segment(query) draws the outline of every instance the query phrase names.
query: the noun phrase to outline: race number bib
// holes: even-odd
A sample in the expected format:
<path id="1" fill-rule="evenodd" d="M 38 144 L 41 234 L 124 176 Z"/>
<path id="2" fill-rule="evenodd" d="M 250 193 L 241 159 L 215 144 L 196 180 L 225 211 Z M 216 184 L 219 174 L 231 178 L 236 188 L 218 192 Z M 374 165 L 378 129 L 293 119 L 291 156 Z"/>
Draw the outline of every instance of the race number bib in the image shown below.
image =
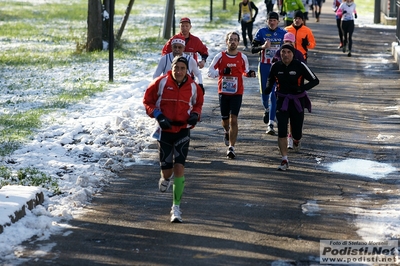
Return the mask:
<path id="1" fill-rule="evenodd" d="M 294 18 L 295 11 L 294 13 L 294 11 L 290 11 L 288 12 L 287 12 L 286 16 L 289 20 L 293 20 Z"/>
<path id="2" fill-rule="evenodd" d="M 276 53 L 279 49 L 279 46 L 277 45 L 273 45 L 275 46 L 271 46 L 264 54 L 264 56 L 266 59 L 270 59 L 274 57 Z"/>
<path id="3" fill-rule="evenodd" d="M 249 13 L 245 13 L 247 14 L 243 14 L 243 19 L 242 17 L 243 21 L 249 22 L 251 19 L 251 17 Z"/>
<path id="4" fill-rule="evenodd" d="M 353 18 L 353 14 L 351 13 L 346 13 L 344 14 L 343 15 L 343 20 L 352 20 Z"/>
<path id="5" fill-rule="evenodd" d="M 233 94 L 237 92 L 238 83 L 238 79 L 237 77 L 227 76 L 223 76 L 222 81 L 222 92 L 225 93 L 229 93 Z"/>

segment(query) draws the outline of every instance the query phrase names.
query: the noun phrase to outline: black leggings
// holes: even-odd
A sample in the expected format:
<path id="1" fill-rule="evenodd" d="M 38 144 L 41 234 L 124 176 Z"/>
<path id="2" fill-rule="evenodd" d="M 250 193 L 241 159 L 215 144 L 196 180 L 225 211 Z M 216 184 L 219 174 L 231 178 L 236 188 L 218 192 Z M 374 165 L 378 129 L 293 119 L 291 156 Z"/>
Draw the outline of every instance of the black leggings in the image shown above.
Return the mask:
<path id="1" fill-rule="evenodd" d="M 253 40 L 253 22 L 247 22 L 241 21 L 241 25 L 242 33 L 243 42 L 244 46 L 247 46 L 248 42 L 247 41 L 246 34 L 248 37 L 250 42 L 250 46 Z"/>
<path id="2" fill-rule="evenodd" d="M 268 1 L 270 2 L 266 3 L 267 15 L 271 12 L 273 11 L 273 6 L 275 5 L 271 2 L 273 1 Z"/>
<path id="3" fill-rule="evenodd" d="M 338 30 L 340 41 L 341 44 L 343 44 L 343 34 L 341 26 L 341 19 L 339 18 L 340 19 L 336 19 L 336 22 Z"/>
<path id="4" fill-rule="evenodd" d="M 354 30 L 354 20 L 349 20 L 347 21 L 342 21 L 341 27 L 342 29 L 344 41 L 343 43 L 344 47 L 345 47 L 348 42 L 348 50 L 350 51 L 352 48 L 352 37 Z"/>

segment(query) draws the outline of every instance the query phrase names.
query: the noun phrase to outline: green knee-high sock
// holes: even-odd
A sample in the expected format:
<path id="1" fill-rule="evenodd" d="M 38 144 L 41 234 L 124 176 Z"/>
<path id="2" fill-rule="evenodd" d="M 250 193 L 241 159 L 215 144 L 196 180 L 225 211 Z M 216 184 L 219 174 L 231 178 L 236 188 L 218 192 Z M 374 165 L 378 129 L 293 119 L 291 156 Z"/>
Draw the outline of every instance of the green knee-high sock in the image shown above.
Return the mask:
<path id="1" fill-rule="evenodd" d="M 173 204 L 176 205 L 180 205 L 180 202 L 183 194 L 185 177 L 183 176 L 181 177 L 176 177 L 174 178 L 173 191 L 174 198 L 173 199 Z"/>

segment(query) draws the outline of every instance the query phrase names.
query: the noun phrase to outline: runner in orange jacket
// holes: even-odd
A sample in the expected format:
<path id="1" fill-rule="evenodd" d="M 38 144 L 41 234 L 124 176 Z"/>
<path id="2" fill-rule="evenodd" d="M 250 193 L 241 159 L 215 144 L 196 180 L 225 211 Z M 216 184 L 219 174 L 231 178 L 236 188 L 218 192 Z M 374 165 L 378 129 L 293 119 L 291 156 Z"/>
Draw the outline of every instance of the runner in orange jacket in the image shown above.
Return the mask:
<path id="1" fill-rule="evenodd" d="M 295 48 L 300 51 L 303 55 L 306 62 L 307 62 L 308 55 L 307 53 L 309 49 L 311 49 L 315 48 L 316 44 L 314 36 L 311 30 L 311 29 L 304 25 L 303 26 L 304 18 L 303 12 L 299 11 L 296 11 L 294 19 L 293 24 L 285 28 L 286 31 L 294 34 L 296 40 L 295 44 Z"/>

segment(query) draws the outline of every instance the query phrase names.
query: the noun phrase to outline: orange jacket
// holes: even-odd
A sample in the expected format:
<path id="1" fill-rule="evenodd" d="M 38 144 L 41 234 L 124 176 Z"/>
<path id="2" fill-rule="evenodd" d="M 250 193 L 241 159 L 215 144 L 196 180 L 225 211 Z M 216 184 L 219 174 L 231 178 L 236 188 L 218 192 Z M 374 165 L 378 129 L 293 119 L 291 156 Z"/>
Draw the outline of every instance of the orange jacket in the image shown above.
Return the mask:
<path id="1" fill-rule="evenodd" d="M 311 30 L 311 29 L 306 26 L 303 25 L 299 27 L 294 27 L 293 23 L 292 25 L 286 27 L 285 30 L 294 34 L 296 39 L 295 46 L 296 49 L 300 51 L 303 55 L 305 60 L 307 60 L 307 53 L 308 49 L 312 49 L 315 48 L 316 44 L 315 39 Z M 308 39 L 308 42 L 306 46 L 305 43 L 307 42 Z M 304 46 L 303 44 L 304 41 Z"/>

